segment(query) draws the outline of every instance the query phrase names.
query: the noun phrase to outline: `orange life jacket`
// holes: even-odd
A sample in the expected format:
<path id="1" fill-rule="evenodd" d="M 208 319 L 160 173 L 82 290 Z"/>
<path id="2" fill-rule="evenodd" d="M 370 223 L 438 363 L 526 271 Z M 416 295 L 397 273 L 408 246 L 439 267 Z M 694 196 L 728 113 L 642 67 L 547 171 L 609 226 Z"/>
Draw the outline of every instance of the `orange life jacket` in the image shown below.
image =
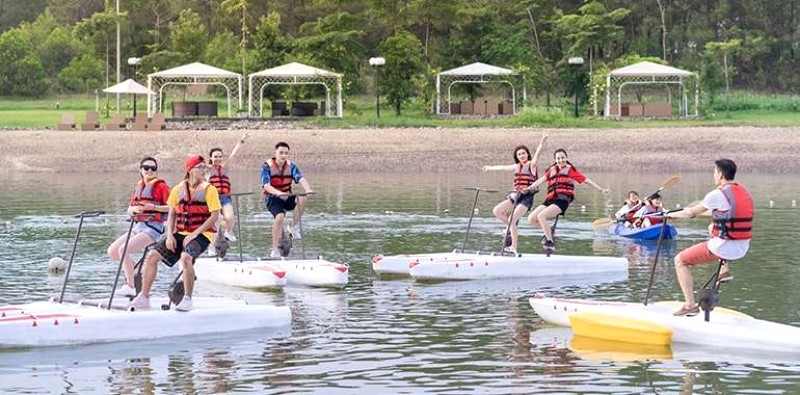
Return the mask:
<path id="1" fill-rule="evenodd" d="M 219 165 L 219 166 L 211 165 L 211 173 L 208 181 L 217 188 L 219 195 L 229 195 L 231 192 L 231 185 L 229 177 L 228 169 L 223 166 Z"/>
<path id="2" fill-rule="evenodd" d="M 275 158 L 272 158 L 265 163 L 268 165 L 270 172 L 270 185 L 280 191 L 283 192 L 291 193 L 291 187 L 293 179 L 291 172 L 291 161 L 287 160 L 280 169 Z M 265 189 L 263 194 L 270 195 Z"/>
<path id="3" fill-rule="evenodd" d="M 528 187 L 534 183 L 538 177 L 536 173 L 536 167 L 532 166 L 530 162 L 524 164 L 520 163 L 517 168 L 514 174 L 514 190 L 519 191 Z"/>
<path id="4" fill-rule="evenodd" d="M 210 218 L 211 214 L 206 201 L 206 190 L 211 184 L 207 182 L 200 182 L 192 191 L 189 185 L 188 181 L 184 180 L 180 191 L 178 204 L 175 208 L 176 218 L 176 230 L 181 231 L 191 232 L 197 229 Z M 208 229 L 214 233 L 215 228 Z"/>
<path id="5" fill-rule="evenodd" d="M 752 230 L 754 211 L 754 206 L 751 196 L 745 187 L 737 183 L 729 183 L 719 188 L 730 205 L 731 209 L 724 212 L 717 210 L 712 210 L 713 225 L 712 236 L 732 240 L 743 240 L 752 238 Z"/>
<path id="6" fill-rule="evenodd" d="M 157 186 L 166 181 L 156 178 L 146 184 L 142 179 L 136 185 L 133 198 L 131 202 L 131 206 L 160 205 L 164 205 L 166 202 L 156 201 L 154 195 L 154 191 Z M 165 219 L 162 213 L 154 210 L 147 210 L 144 212 L 133 216 L 133 220 L 139 222 L 164 222 Z"/>
<path id="7" fill-rule="evenodd" d="M 665 210 L 659 207 L 652 207 L 648 205 L 645 209 L 643 213 L 643 215 L 645 215 L 657 213 L 661 213 Z M 650 216 L 648 217 L 642 217 L 648 219 L 651 225 L 655 225 L 660 223 L 663 222 L 663 219 L 657 216 Z"/>
<path id="8" fill-rule="evenodd" d="M 564 166 L 561 170 L 558 170 L 557 165 L 553 165 L 547 170 L 546 174 L 548 185 L 547 194 L 544 200 L 557 200 L 566 198 L 571 202 L 574 198 L 575 181 L 569 176 L 571 166 L 569 165 Z"/>

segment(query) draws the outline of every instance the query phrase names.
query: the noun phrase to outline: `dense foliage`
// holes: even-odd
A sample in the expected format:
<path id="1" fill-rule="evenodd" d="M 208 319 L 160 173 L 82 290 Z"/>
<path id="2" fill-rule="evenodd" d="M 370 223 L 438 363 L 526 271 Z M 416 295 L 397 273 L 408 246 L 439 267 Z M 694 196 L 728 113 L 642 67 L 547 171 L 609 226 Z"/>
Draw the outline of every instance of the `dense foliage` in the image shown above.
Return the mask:
<path id="1" fill-rule="evenodd" d="M 345 74 L 345 89 L 350 95 L 368 90 L 374 74 L 366 62 L 370 56 L 384 56 L 388 62 L 383 72 L 390 87 L 383 90 L 396 112 L 410 97 L 425 99 L 432 73 L 476 61 L 512 68 L 525 74 L 529 85 L 540 97 L 572 94 L 565 58 L 582 55 L 592 70 L 608 70 L 625 62 L 620 59 L 653 58 L 700 73 L 705 93 L 721 92 L 729 81 L 732 88 L 793 93 L 800 81 L 800 0 L 303 0 L 119 0 L 120 14 L 115 13 L 116 0 L 0 0 L 0 59 L 4 67 L 0 80 L 0 95 L 38 96 L 49 93 L 92 91 L 115 79 L 115 39 L 117 19 L 122 29 L 122 58 L 143 57 L 140 75 L 196 60 L 245 74 L 295 60 Z M 128 71 L 123 59 L 123 75 Z"/>

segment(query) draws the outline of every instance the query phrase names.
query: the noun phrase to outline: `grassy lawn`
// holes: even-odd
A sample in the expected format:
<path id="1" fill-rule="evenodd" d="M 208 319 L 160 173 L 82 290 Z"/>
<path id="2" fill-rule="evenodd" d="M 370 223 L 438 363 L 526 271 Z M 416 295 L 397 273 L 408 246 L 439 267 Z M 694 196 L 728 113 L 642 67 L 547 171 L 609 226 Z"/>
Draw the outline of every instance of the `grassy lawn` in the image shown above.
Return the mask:
<path id="1" fill-rule="evenodd" d="M 403 127 L 478 127 L 505 128 L 528 127 L 569 128 L 646 128 L 696 126 L 800 126 L 800 111 L 797 107 L 798 99 L 790 96 L 773 96 L 744 94 L 732 95 L 730 117 L 722 109 L 724 105 L 719 98 L 715 114 L 699 119 L 652 120 L 609 120 L 584 116 L 577 118 L 572 117 L 571 107 L 566 106 L 562 108 L 529 107 L 516 116 L 509 117 L 452 119 L 430 115 L 422 104 L 411 104 L 404 107 L 402 116 L 396 116 L 394 110 L 387 106 L 381 106 L 381 118 L 376 117 L 374 99 L 368 96 L 352 97 L 345 107 L 343 119 L 310 118 L 298 121 L 298 127 L 309 125 L 324 128 Z M 78 124 L 84 121 L 86 112 L 95 110 L 95 96 L 76 95 L 34 99 L 0 98 L 0 128 L 53 128 L 59 121 L 61 114 L 71 113 Z M 123 111 L 130 117 L 132 113 L 133 103 L 131 98 L 123 96 L 122 105 Z M 100 123 L 107 121 L 102 110 L 106 102 L 104 94 L 100 98 Z M 146 101 L 140 96 L 136 111 L 146 111 Z M 116 103 L 113 95 L 109 99 L 111 106 Z M 225 113 L 225 106 L 220 104 L 220 114 Z M 583 108 L 581 113 L 586 115 L 587 109 Z"/>

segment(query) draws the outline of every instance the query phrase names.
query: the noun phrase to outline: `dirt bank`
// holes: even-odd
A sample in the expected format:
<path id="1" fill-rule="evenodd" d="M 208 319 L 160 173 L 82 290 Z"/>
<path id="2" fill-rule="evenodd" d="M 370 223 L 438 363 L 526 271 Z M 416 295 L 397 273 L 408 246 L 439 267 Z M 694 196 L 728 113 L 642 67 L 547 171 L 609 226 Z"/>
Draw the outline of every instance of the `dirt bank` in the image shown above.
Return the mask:
<path id="1" fill-rule="evenodd" d="M 545 157 L 549 163 L 554 148 L 566 148 L 574 165 L 589 171 L 622 171 L 649 170 L 663 172 L 681 171 L 688 172 L 707 170 L 714 158 L 731 157 L 742 167 L 755 172 L 800 173 L 800 126 L 792 128 L 766 128 L 744 127 L 599 130 L 483 129 L 385 129 L 331 130 L 252 130 L 236 167 L 242 169 L 257 168 L 273 151 L 275 142 L 286 141 L 291 145 L 294 157 L 306 171 L 323 172 L 335 171 L 372 172 L 398 171 L 411 172 L 454 172 L 477 171 L 485 164 L 511 163 L 513 146 L 523 143 L 534 149 L 543 131 L 550 134 Z M 199 151 L 205 155 L 209 148 L 220 146 L 228 153 L 242 133 L 234 131 L 109 132 L 0 131 L 0 147 L 7 171 L 28 172 L 112 172 L 133 170 L 144 155 L 158 158 L 162 167 L 179 169 L 184 158 Z"/>

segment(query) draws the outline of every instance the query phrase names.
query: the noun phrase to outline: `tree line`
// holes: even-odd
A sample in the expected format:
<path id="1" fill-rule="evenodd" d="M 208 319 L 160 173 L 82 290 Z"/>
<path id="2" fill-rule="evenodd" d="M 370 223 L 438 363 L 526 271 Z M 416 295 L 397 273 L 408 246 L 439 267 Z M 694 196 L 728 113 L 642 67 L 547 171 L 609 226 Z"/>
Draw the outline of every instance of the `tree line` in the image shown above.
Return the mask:
<path id="1" fill-rule="evenodd" d="M 366 60 L 375 55 L 387 58 L 382 71 L 382 92 L 397 112 L 410 97 L 431 101 L 432 74 L 476 61 L 511 68 L 525 75 L 529 85 L 540 97 L 571 93 L 566 58 L 582 55 L 592 70 L 604 70 L 625 65 L 636 59 L 654 59 L 700 73 L 704 91 L 712 93 L 727 83 L 750 90 L 794 92 L 800 81 L 800 0 L 311 0 L 119 0 L 120 14 L 116 13 L 116 0 L 0 0 L 0 95 L 40 96 L 52 93 L 93 91 L 115 81 L 116 26 L 119 21 L 122 33 L 121 58 L 142 57 L 139 75 L 197 61 L 245 74 L 295 61 L 345 74 L 345 93 L 354 94 L 366 91 L 366 76 L 373 75 Z M 129 73 L 123 60 L 123 75 Z"/>

